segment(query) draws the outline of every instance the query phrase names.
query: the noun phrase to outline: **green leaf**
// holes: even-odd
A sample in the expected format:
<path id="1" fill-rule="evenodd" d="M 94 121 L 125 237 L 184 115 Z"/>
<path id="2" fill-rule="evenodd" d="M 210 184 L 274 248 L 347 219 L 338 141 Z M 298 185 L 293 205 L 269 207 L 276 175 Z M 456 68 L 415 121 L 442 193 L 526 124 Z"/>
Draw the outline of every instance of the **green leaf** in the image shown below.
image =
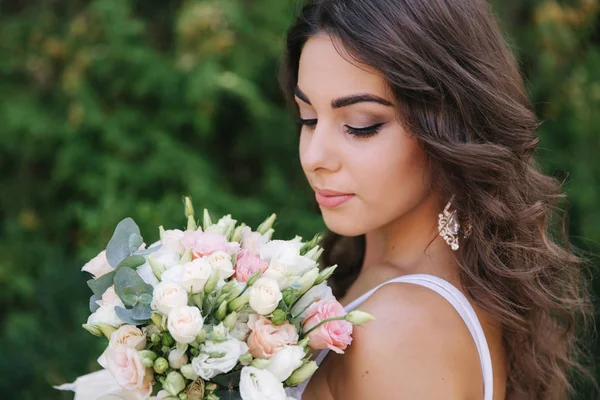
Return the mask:
<path id="1" fill-rule="evenodd" d="M 230 373 L 216 376 L 211 379 L 211 381 L 225 387 L 239 387 L 240 379 L 241 375 L 241 371 L 236 371 Z"/>
<path id="2" fill-rule="evenodd" d="M 128 268 L 121 268 L 116 271 L 116 274 L 114 280 L 115 292 L 123 302 L 125 305 L 134 306 L 139 302 L 142 295 L 146 294 L 151 297 L 153 292 L 153 287 L 150 285 L 145 283 L 135 270 Z"/>
<path id="3" fill-rule="evenodd" d="M 133 292 L 130 288 L 126 288 L 122 290 L 122 296 L 119 296 L 124 305 L 132 307 L 136 305 L 139 301 L 139 297 L 136 294 L 134 290 Z"/>
<path id="4" fill-rule="evenodd" d="M 117 271 L 112 271 L 96 279 L 92 279 L 87 281 L 87 283 L 90 288 L 95 295 L 100 296 L 112 285 Z"/>
<path id="5" fill-rule="evenodd" d="M 151 318 L 151 314 L 152 310 L 150 306 L 151 305 L 146 304 L 138 303 L 132 308 L 132 317 L 136 320 L 147 320 Z"/>
<path id="6" fill-rule="evenodd" d="M 151 295 L 147 293 L 143 293 L 140 297 L 139 295 L 139 300 L 142 304 L 146 304 L 150 305 L 152 301 L 152 295 Z"/>
<path id="7" fill-rule="evenodd" d="M 130 244 L 134 243 L 136 239 L 130 240 L 132 237 L 136 238 L 136 234 L 140 237 L 140 230 L 136 223 L 130 218 L 125 218 L 116 227 L 112 237 L 109 242 L 106 249 L 106 256 L 109 263 L 114 269 L 126 258 L 134 252 L 130 250 Z"/>
<path id="8" fill-rule="evenodd" d="M 132 268 L 134 269 L 142 265 L 146 262 L 146 260 L 143 256 L 139 255 L 131 255 L 126 258 L 118 265 L 117 269 L 124 267 L 128 268 Z"/>
<path id="9" fill-rule="evenodd" d="M 102 297 L 98 295 L 95 294 L 90 297 L 89 306 L 91 314 L 98 310 L 99 306 L 100 307 L 97 303 L 97 301 L 101 300 Z"/>
<path id="10" fill-rule="evenodd" d="M 142 236 L 138 233 L 132 233 L 129 237 L 129 250 L 130 254 L 135 253 L 140 247 L 143 243 L 143 239 Z"/>
<path id="11" fill-rule="evenodd" d="M 115 312 L 118 317 L 124 322 L 128 324 L 135 325 L 142 325 L 147 323 L 147 320 L 142 319 L 142 320 L 134 318 L 132 310 L 123 308 L 119 306 L 115 306 Z"/>

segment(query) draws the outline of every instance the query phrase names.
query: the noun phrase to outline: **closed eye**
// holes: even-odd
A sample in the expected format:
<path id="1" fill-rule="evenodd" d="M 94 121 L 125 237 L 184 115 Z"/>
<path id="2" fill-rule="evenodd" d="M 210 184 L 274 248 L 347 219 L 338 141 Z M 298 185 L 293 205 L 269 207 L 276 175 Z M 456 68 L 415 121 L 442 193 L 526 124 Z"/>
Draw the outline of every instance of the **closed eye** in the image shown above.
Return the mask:
<path id="1" fill-rule="evenodd" d="M 309 126 L 313 127 L 317 125 L 317 119 L 306 119 L 298 118 L 297 121 L 297 125 L 300 126 Z"/>

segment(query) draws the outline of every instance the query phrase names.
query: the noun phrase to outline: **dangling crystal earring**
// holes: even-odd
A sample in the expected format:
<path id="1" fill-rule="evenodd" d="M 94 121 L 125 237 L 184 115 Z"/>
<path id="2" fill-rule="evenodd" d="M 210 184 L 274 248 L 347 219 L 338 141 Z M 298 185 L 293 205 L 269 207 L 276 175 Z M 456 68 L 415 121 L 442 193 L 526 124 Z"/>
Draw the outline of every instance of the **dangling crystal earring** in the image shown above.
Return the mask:
<path id="1" fill-rule="evenodd" d="M 460 227 L 456 210 L 450 210 L 453 201 L 455 196 L 453 195 L 447 204 L 442 213 L 439 214 L 438 227 L 439 233 L 454 252 L 459 249 L 458 234 Z M 467 220 L 464 232 L 464 238 L 467 238 L 471 234 L 472 228 L 471 222 Z"/>

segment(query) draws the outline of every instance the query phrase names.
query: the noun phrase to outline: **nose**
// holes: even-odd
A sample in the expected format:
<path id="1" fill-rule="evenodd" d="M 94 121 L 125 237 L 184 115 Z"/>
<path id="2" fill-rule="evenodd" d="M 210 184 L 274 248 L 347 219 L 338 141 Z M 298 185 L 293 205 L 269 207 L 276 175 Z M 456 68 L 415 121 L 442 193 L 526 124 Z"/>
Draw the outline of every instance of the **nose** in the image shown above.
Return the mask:
<path id="1" fill-rule="evenodd" d="M 311 132 L 306 126 L 300 140 L 300 158 L 303 169 L 307 173 L 313 173 L 319 171 L 325 171 L 334 172 L 340 169 L 341 165 L 340 158 L 338 154 L 339 147 L 335 127 L 320 120 Z"/>

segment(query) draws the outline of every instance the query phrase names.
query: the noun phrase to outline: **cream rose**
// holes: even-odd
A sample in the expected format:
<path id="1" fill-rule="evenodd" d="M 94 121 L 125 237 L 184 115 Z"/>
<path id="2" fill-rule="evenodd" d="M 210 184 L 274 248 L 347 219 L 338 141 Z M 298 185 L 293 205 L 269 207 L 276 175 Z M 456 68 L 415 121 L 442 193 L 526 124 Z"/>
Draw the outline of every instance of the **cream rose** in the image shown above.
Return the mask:
<path id="1" fill-rule="evenodd" d="M 251 366 L 242 368 L 240 380 L 240 391 L 241 395 L 244 400 L 286 400 L 286 393 L 282 383 L 272 374 L 266 370 L 261 370 Z"/>
<path id="2" fill-rule="evenodd" d="M 305 354 L 303 348 L 299 346 L 286 346 L 275 354 L 274 356 L 270 358 L 271 363 L 265 369 L 272 373 L 279 381 L 283 382 L 291 375 L 293 371 L 302 366 Z"/>
<path id="3" fill-rule="evenodd" d="M 198 293 L 202 291 L 212 272 L 212 267 L 205 259 L 197 259 L 182 265 L 176 265 L 164 272 L 161 276 L 161 280 L 164 282 L 170 282 L 179 284 L 190 293 Z"/>
<path id="4" fill-rule="evenodd" d="M 141 398 L 148 398 L 152 392 L 152 386 L 154 382 L 152 369 L 144 367 L 137 351 L 133 348 L 126 346 L 118 346 L 106 352 L 107 368 L 111 373 L 117 382 L 123 389 L 136 393 Z"/>
<path id="5" fill-rule="evenodd" d="M 275 310 L 283 297 L 278 284 L 275 280 L 268 278 L 260 278 L 249 288 L 249 303 L 252 309 L 258 313 L 258 314 L 265 315 L 269 314 Z"/>
<path id="6" fill-rule="evenodd" d="M 95 257 L 88 262 L 82 267 L 82 271 L 85 271 L 91 273 L 95 279 L 96 279 L 108 273 L 113 271 L 113 269 L 108 262 L 106 255 L 106 251 L 104 250 Z"/>
<path id="7" fill-rule="evenodd" d="M 174 308 L 168 313 L 168 321 L 167 325 L 169 332 L 178 343 L 184 344 L 188 344 L 194 341 L 202 329 L 203 327 L 203 319 L 199 309 L 195 307 L 186 306 Z"/>
<path id="8" fill-rule="evenodd" d="M 110 340 L 109 344 L 109 348 L 114 348 L 118 346 L 125 346 L 133 348 L 137 350 L 143 350 L 146 345 L 146 333 L 140 329 L 133 325 L 123 325 L 112 334 Z"/>
<path id="9" fill-rule="evenodd" d="M 192 365 L 196 373 L 206 381 L 220 374 L 226 373 L 232 370 L 237 364 L 241 355 L 248 351 L 248 346 L 243 342 L 234 338 L 231 338 L 222 342 L 216 342 L 208 341 L 202 346 L 200 355 L 192 360 Z M 214 357 L 219 354 L 222 357 Z"/>
<path id="10" fill-rule="evenodd" d="M 188 292 L 183 287 L 176 283 L 163 281 L 156 286 L 153 291 L 152 308 L 159 311 L 167 316 L 173 308 L 186 306 L 188 303 Z"/>
<path id="11" fill-rule="evenodd" d="M 252 331 L 247 340 L 250 353 L 256 358 L 269 359 L 275 355 L 281 349 L 288 345 L 294 345 L 298 343 L 298 333 L 296 329 L 293 325 L 286 321 L 282 325 L 276 326 L 268 319 L 262 316 L 252 314 L 249 318 L 248 325 Z"/>
<path id="12" fill-rule="evenodd" d="M 220 277 L 222 279 L 227 279 L 233 275 L 235 271 L 233 267 L 232 259 L 231 255 L 223 251 L 218 251 L 204 258 L 212 267 L 214 271 L 219 271 Z"/>
<path id="13" fill-rule="evenodd" d="M 188 346 L 184 345 L 185 346 L 179 346 L 175 348 L 169 352 L 168 357 L 169 366 L 174 369 L 179 369 L 188 363 L 188 357 L 186 353 Z"/>

